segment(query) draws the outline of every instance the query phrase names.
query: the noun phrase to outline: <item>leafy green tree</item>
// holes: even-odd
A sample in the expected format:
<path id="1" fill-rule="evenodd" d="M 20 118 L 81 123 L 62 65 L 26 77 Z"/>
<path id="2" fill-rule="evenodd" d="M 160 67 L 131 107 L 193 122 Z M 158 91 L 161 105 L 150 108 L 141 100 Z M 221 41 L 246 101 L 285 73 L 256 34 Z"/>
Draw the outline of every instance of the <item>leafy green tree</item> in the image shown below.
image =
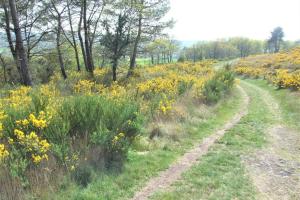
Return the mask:
<path id="1" fill-rule="evenodd" d="M 18 70 L 20 75 L 22 84 L 27 85 L 32 85 L 31 75 L 30 75 L 28 63 L 28 59 L 26 49 L 24 43 L 24 36 L 22 32 L 20 20 L 21 19 L 20 15 L 21 11 L 17 9 L 16 1 L 14 0 L 8 0 L 10 1 L 3 0 L 2 2 L 1 0 L 1 5 L 4 11 L 5 31 L 6 29 L 7 38 L 10 48 L 12 54 L 16 64 Z M 12 35 L 11 31 L 13 30 L 14 33 L 14 38 Z M 13 42 L 13 38 L 16 40 L 14 41 Z"/>
<path id="2" fill-rule="evenodd" d="M 118 62 L 121 57 L 125 55 L 125 51 L 129 44 L 130 34 L 130 29 L 128 25 L 128 21 L 129 17 L 127 12 L 123 13 L 119 13 L 119 14 L 115 23 L 113 27 L 106 21 L 105 20 L 104 25 L 106 32 L 101 41 L 102 45 L 110 52 L 108 56 L 111 60 L 112 64 L 113 82 L 117 80 L 117 70 Z"/>
<path id="3" fill-rule="evenodd" d="M 130 57 L 130 64 L 128 74 L 129 77 L 131 75 L 136 64 L 136 60 L 140 43 L 144 41 L 151 41 L 155 37 L 160 34 L 163 30 L 173 24 L 173 20 L 163 20 L 163 17 L 166 15 L 170 8 L 169 0 L 131 0 L 131 5 L 133 13 L 133 17 L 131 21 L 132 25 L 132 41 L 133 39 L 132 51 Z"/>
<path id="4" fill-rule="evenodd" d="M 232 43 L 238 50 L 241 58 L 245 57 L 249 55 L 251 50 L 251 43 L 250 39 L 246 38 L 243 38 L 239 37 L 237 38 L 233 38 L 231 42 L 232 42 Z"/>
<path id="5" fill-rule="evenodd" d="M 62 54 L 61 45 L 62 47 L 61 37 L 63 28 L 62 27 L 63 18 L 64 14 L 66 11 L 67 6 L 60 1 L 58 0 L 50 0 L 49 4 L 48 3 L 49 8 L 49 15 L 56 23 L 57 24 L 53 24 L 53 32 L 55 33 L 56 47 L 58 57 L 58 61 L 61 71 L 61 73 L 64 79 L 68 78 L 67 77 L 65 66 Z M 47 4 L 48 2 L 45 2 L 47 6 Z"/>
<path id="6" fill-rule="evenodd" d="M 156 39 L 152 42 L 148 43 L 144 48 L 144 52 L 149 55 L 150 55 L 152 64 L 168 63 L 172 62 L 174 54 L 179 51 L 180 47 L 179 42 L 175 40 L 173 40 L 169 38 L 160 38 Z"/>
<path id="7" fill-rule="evenodd" d="M 271 33 L 271 37 L 268 41 L 269 49 L 270 51 L 276 53 L 280 51 L 281 47 L 281 46 L 283 42 L 284 33 L 282 28 L 280 27 L 276 27 Z"/>

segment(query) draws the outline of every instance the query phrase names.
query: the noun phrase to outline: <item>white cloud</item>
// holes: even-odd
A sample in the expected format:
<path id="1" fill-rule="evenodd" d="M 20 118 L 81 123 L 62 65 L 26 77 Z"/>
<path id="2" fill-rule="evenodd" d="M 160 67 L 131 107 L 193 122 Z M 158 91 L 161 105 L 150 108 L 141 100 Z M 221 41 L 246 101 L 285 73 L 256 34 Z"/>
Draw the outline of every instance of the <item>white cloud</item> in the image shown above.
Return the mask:
<path id="1" fill-rule="evenodd" d="M 211 40 L 236 36 L 243 36 L 256 39 L 265 39 L 269 37 L 270 33 L 275 27 L 280 26 L 282 27 L 285 33 L 285 39 L 292 40 L 300 39 L 300 0 L 170 0 L 171 4 L 171 9 L 168 15 L 169 17 L 173 17 L 177 22 L 174 29 L 169 32 L 174 38 L 182 40 Z"/>

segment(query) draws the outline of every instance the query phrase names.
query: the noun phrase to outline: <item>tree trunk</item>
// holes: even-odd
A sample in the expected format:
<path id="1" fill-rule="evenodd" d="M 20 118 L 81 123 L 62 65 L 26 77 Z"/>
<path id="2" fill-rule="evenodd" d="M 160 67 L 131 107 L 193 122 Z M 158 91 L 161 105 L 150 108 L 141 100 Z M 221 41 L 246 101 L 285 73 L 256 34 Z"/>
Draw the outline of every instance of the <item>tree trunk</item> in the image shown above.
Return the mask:
<path id="1" fill-rule="evenodd" d="M 13 57 L 15 63 L 21 80 L 19 81 L 22 82 L 22 77 L 20 67 L 20 65 L 18 61 L 17 56 L 14 45 L 12 39 L 10 25 L 10 16 L 8 11 L 7 6 L 5 2 L 2 2 L 2 6 L 4 10 L 5 18 L 5 28 L 7 39 L 11 53 Z"/>
<path id="2" fill-rule="evenodd" d="M 57 22 L 58 24 L 57 28 L 56 45 L 58 55 L 58 59 L 62 75 L 65 80 L 67 78 L 67 74 L 66 74 L 63 60 L 60 47 L 60 43 L 61 29 L 61 16 L 58 16 Z"/>
<path id="3" fill-rule="evenodd" d="M 77 71 L 81 71 L 81 67 L 80 64 L 78 51 L 76 41 L 75 43 L 76 40 L 74 40 L 75 44 L 74 47 L 75 57 L 77 65 Z M 75 39 L 75 37 L 73 38 Z"/>
<path id="4" fill-rule="evenodd" d="M 116 73 L 117 69 L 118 61 L 115 59 L 113 62 L 112 69 L 113 77 L 113 81 L 117 81 L 117 71 Z"/>
<path id="5" fill-rule="evenodd" d="M 68 13 L 69 23 L 71 31 L 72 38 L 73 42 L 73 45 L 75 56 L 77 66 L 77 70 L 80 71 L 81 69 L 79 58 L 78 50 L 77 48 L 77 44 L 73 28 L 73 26 L 71 12 L 70 8 L 69 1 L 67 1 L 67 5 Z"/>
<path id="6" fill-rule="evenodd" d="M 89 45 L 90 43 L 89 47 L 91 59 L 91 61 L 93 69 L 95 68 L 94 61 L 93 53 L 93 49 L 94 41 L 98 25 L 100 21 L 100 19 L 104 10 L 105 4 L 105 2 L 103 6 L 102 4 L 102 8 L 100 12 L 94 25 L 94 30 L 92 34 L 93 35 L 89 35 Z"/>
<path id="7" fill-rule="evenodd" d="M 3 1 L 2 6 L 4 10 L 5 18 L 5 29 L 10 50 L 15 61 L 16 63 L 17 61 L 17 59 L 15 49 L 13 43 L 11 34 L 10 29 L 10 16 L 7 8 L 5 3 Z M 18 65 L 18 69 L 19 71 L 19 67 Z"/>
<path id="8" fill-rule="evenodd" d="M 280 49 L 280 42 L 277 38 L 274 44 L 275 48 L 275 53 L 278 53 Z"/>
<path id="9" fill-rule="evenodd" d="M 90 50 L 89 37 L 87 21 L 87 0 L 83 0 L 83 17 L 84 33 L 85 36 L 84 41 L 85 46 L 86 60 L 87 68 L 89 73 L 93 74 L 93 68 L 91 54 Z"/>
<path id="10" fill-rule="evenodd" d="M 0 60 L 2 64 L 3 68 L 3 73 L 4 83 L 8 82 L 7 81 L 6 70 L 6 64 L 1 54 L 0 55 Z"/>
<path id="11" fill-rule="evenodd" d="M 103 68 L 105 63 L 105 58 L 103 57 L 101 62 L 100 67 Z"/>
<path id="12" fill-rule="evenodd" d="M 94 65 L 93 52 L 92 44 L 90 42 L 90 49 L 89 49 L 91 60 L 92 69 L 94 70 Z"/>
<path id="13" fill-rule="evenodd" d="M 32 85 L 32 83 L 28 67 L 28 63 L 27 58 L 24 47 L 21 30 L 19 26 L 19 18 L 16 7 L 15 0 L 9 0 L 9 4 L 11 12 L 12 21 L 14 26 L 14 30 L 16 39 L 16 47 L 15 49 L 18 61 L 16 62 L 19 63 L 21 73 L 22 81 L 23 84 L 28 86 Z"/>
<path id="14" fill-rule="evenodd" d="M 135 40 L 132 54 L 130 59 L 130 63 L 129 70 L 127 76 L 128 77 L 132 75 L 134 69 L 136 64 L 137 50 L 139 42 L 140 42 L 142 30 L 142 15 L 140 12 L 139 16 L 138 25 L 138 31 L 137 36 Z"/>
<path id="15" fill-rule="evenodd" d="M 84 45 L 81 33 L 82 22 L 83 14 L 83 6 L 81 6 L 80 17 L 78 27 L 78 36 L 80 43 L 82 54 L 84 62 L 85 67 L 87 71 L 88 71 L 86 59 L 86 57 Z"/>

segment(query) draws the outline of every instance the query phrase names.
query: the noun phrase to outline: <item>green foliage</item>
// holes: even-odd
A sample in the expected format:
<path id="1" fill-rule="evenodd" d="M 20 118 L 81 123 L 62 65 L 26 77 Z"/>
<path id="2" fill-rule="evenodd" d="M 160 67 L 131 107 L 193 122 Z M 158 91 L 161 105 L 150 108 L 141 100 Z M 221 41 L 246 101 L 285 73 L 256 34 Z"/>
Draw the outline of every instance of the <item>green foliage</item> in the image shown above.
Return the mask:
<path id="1" fill-rule="evenodd" d="M 67 143 L 70 138 L 75 138 L 85 140 L 84 142 L 90 145 L 94 145 L 99 146 L 108 154 L 116 151 L 125 156 L 129 146 L 134 137 L 139 133 L 143 120 L 138 113 L 138 106 L 133 102 L 129 100 L 116 100 L 110 99 L 100 96 L 75 96 L 65 100 L 59 109 L 57 115 L 49 126 L 46 135 L 49 140 L 56 145 L 54 145 L 57 156 L 63 159 L 68 152 Z"/>
<path id="2" fill-rule="evenodd" d="M 284 33 L 282 28 L 280 27 L 276 27 L 272 32 L 271 34 L 271 38 L 267 41 L 268 45 L 268 48 L 270 52 L 274 52 L 275 53 L 279 52 L 279 51 L 281 48 L 281 44 L 283 41 Z"/>
<path id="3" fill-rule="evenodd" d="M 70 123 L 70 127 L 69 136 L 82 136 L 86 132 L 91 134 L 98 130 L 103 131 L 107 129 L 109 132 L 124 131 L 128 132 L 129 136 L 134 136 L 138 130 L 133 127 L 126 126 L 126 123 L 130 120 L 134 122 L 138 119 L 137 115 L 138 109 L 137 105 L 131 102 L 125 100 L 120 102 L 100 96 L 77 96 L 65 100 L 62 105 L 60 109 L 59 114 L 60 118 Z"/>
<path id="4" fill-rule="evenodd" d="M 185 59 L 184 55 L 180 55 L 180 56 L 177 61 L 180 62 L 185 62 L 186 58 Z"/>
<path id="5" fill-rule="evenodd" d="M 205 83 L 203 91 L 203 94 L 207 103 L 215 103 L 219 101 L 221 97 L 233 87 L 235 78 L 233 72 L 225 70 L 218 71 L 214 78 Z"/>
<path id="6" fill-rule="evenodd" d="M 197 61 L 205 59 L 212 59 L 225 60 L 248 56 L 250 55 L 263 53 L 264 49 L 263 48 L 263 41 L 256 40 L 252 40 L 247 38 L 239 37 L 233 37 L 235 38 L 224 39 L 212 41 L 198 42 L 189 47 L 183 48 L 180 54 L 181 54 L 179 62 L 183 58 L 192 61 Z"/>
<path id="7" fill-rule="evenodd" d="M 181 81 L 180 83 L 179 81 L 178 88 L 178 94 L 181 95 L 183 94 L 191 88 L 193 84 L 190 82 L 185 82 Z"/>
<path id="8" fill-rule="evenodd" d="M 63 191 L 59 192 L 54 195 L 50 194 L 50 199 L 52 198 L 60 200 L 65 199 L 96 199 L 111 199 L 118 200 L 131 198 L 134 193 L 139 186 L 144 183 L 150 178 L 156 176 L 160 171 L 164 170 L 179 157 L 185 152 L 192 148 L 196 141 L 200 141 L 220 127 L 225 123 L 236 113 L 240 106 L 241 97 L 235 89 L 234 95 L 227 98 L 215 107 L 209 107 L 210 111 L 216 113 L 205 117 L 205 120 L 195 123 L 187 122 L 184 126 L 187 133 L 182 135 L 182 140 L 179 142 L 170 142 L 170 140 L 163 141 L 162 139 L 150 141 L 147 137 L 140 137 L 136 138 L 137 142 L 128 153 L 128 159 L 121 173 L 117 174 L 113 173 L 102 173 L 93 179 L 93 182 L 86 188 L 75 187 L 72 185 Z M 193 105 L 190 110 L 197 110 L 199 105 Z"/>
<path id="9" fill-rule="evenodd" d="M 81 166 L 75 169 L 73 173 L 72 172 L 72 176 L 75 182 L 80 186 L 87 187 L 87 185 L 91 182 L 92 178 L 91 168 L 86 165 L 82 165 L 84 166 Z"/>
<path id="10" fill-rule="evenodd" d="M 233 86 L 234 85 L 235 77 L 233 72 L 226 70 L 222 70 L 220 71 L 216 74 L 215 79 L 219 80 L 222 84 L 223 82 L 225 92 L 229 91 Z"/>

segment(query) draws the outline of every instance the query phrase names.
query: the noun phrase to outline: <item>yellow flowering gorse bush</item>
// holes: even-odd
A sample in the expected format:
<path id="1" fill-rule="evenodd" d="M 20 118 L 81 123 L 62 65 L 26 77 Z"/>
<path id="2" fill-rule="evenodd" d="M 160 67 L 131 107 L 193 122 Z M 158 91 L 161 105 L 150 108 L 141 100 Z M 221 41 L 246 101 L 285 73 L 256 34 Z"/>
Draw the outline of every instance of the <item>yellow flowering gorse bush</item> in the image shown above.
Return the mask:
<path id="1" fill-rule="evenodd" d="M 46 139 L 42 139 L 40 135 L 42 134 L 42 130 L 47 127 L 46 115 L 42 110 L 37 117 L 33 114 L 31 114 L 25 119 L 16 121 L 16 127 L 13 131 L 13 136 L 8 137 L 8 142 L 10 146 L 19 149 L 23 152 L 24 156 L 31 158 L 34 164 L 39 164 L 43 160 L 48 160 L 48 156 L 47 154 L 50 149 L 50 144 Z"/>
<path id="2" fill-rule="evenodd" d="M 95 69 L 93 78 L 84 73 L 74 72 L 68 72 L 68 79 L 64 80 L 59 73 L 55 73 L 48 84 L 40 85 L 36 87 L 19 87 L 15 89 L 5 91 L 0 100 L 0 162 L 13 166 L 22 162 L 26 162 L 26 167 L 21 170 L 17 169 L 18 173 L 25 177 L 27 166 L 43 167 L 42 163 L 46 164 L 50 154 L 69 171 L 75 171 L 82 160 L 77 150 L 78 141 L 85 140 L 83 144 L 104 145 L 100 148 L 109 148 L 111 152 L 125 152 L 131 141 L 139 132 L 142 124 L 139 119 L 143 115 L 151 117 L 169 117 L 177 99 L 186 92 L 191 93 L 194 98 L 202 98 L 203 89 L 206 83 L 214 77 L 215 72 L 212 66 L 215 62 L 210 60 L 197 63 L 175 63 L 136 69 L 135 76 L 128 79 L 122 79 L 118 82 L 110 82 L 106 80 L 109 68 Z M 94 121 L 90 118 L 98 117 L 102 120 Z M 91 131 L 86 131 L 93 126 L 97 127 Z M 10 105 L 8 110 L 2 105 Z M 119 120 L 114 123 L 115 117 Z M 113 118 L 107 121 L 107 117 Z M 101 101 L 97 102 L 99 96 Z M 101 135 L 98 139 L 97 133 Z"/>
<path id="3" fill-rule="evenodd" d="M 242 59 L 235 65 L 234 71 L 238 74 L 244 75 L 257 78 L 262 77 L 266 79 L 280 88 L 289 88 L 297 90 L 300 90 L 300 46 L 289 51 L 277 53 L 275 54 L 271 54 L 252 56 Z"/>
<path id="4" fill-rule="evenodd" d="M 92 90 L 95 84 L 95 83 L 89 80 L 80 80 L 74 87 L 74 92 L 77 93 L 90 94 L 88 95 L 92 94 Z"/>
<path id="5" fill-rule="evenodd" d="M 8 106 L 12 106 L 10 107 L 16 108 L 30 104 L 31 100 L 31 98 L 29 95 L 31 88 L 29 87 L 22 86 L 14 90 L 9 90 L 9 92 L 8 96 L 2 99 L 3 104 L 7 105 Z"/>

